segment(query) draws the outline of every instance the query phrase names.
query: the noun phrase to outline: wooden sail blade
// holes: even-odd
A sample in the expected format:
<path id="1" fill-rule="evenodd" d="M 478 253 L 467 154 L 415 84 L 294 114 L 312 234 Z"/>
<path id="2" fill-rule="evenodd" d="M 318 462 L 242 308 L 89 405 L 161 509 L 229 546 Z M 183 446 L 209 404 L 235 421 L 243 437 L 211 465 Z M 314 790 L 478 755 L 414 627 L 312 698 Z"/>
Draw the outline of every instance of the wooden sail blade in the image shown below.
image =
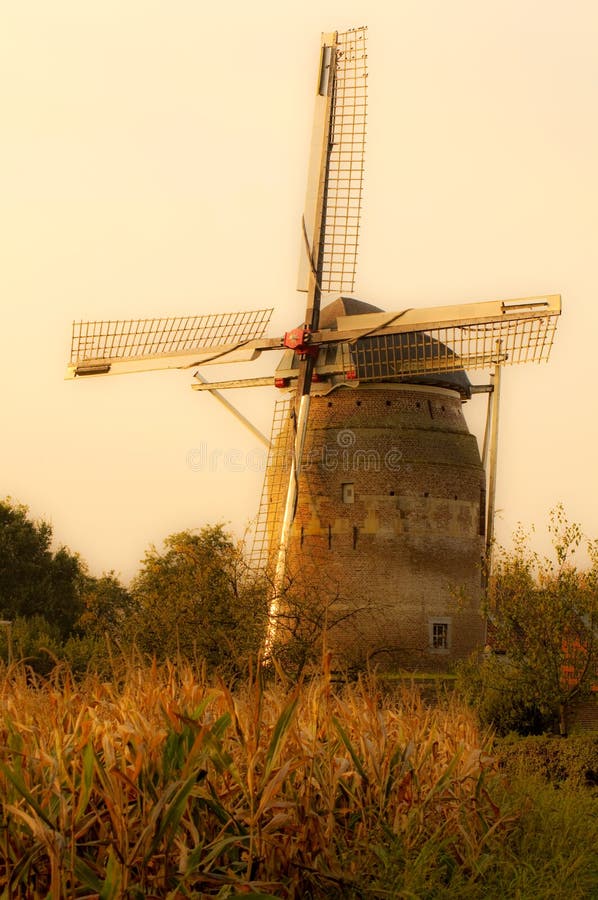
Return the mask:
<path id="1" fill-rule="evenodd" d="M 336 74 L 334 88 L 328 175 L 324 200 L 324 225 L 320 280 L 321 290 L 327 292 L 353 292 L 355 285 L 360 219 L 363 187 L 367 106 L 367 29 L 360 28 L 337 34 Z"/>
<path id="2" fill-rule="evenodd" d="M 73 322 L 70 363 L 67 372 L 67 378 L 90 374 L 114 374 L 168 368 L 184 368 L 201 363 L 206 364 L 217 361 L 235 361 L 253 358 L 259 350 L 251 343 L 262 338 L 271 316 L 271 308 L 233 313 L 220 313 L 202 316 L 173 317 L 149 319 Z"/>
<path id="3" fill-rule="evenodd" d="M 324 336 L 324 342 L 334 339 L 345 343 L 343 349 L 343 367 L 353 378 L 363 381 L 432 374 L 463 369 L 486 369 L 498 363 L 509 364 L 546 361 L 550 353 L 561 308 L 560 296 L 553 295 L 520 300 L 491 302 L 350 317 L 338 320 L 338 331 Z"/>
<path id="4" fill-rule="evenodd" d="M 270 581 L 270 593 L 268 605 L 268 621 L 263 650 L 265 660 L 270 657 L 277 634 L 283 599 L 286 587 L 288 546 L 295 513 L 302 456 L 305 442 L 309 397 L 303 396 L 299 408 L 299 417 L 295 416 L 294 397 L 278 401 L 275 408 L 270 447 L 251 557 L 252 564 L 264 573 Z"/>
<path id="5" fill-rule="evenodd" d="M 541 295 L 532 297 L 421 308 L 408 308 L 397 311 L 380 312 L 338 317 L 336 321 L 336 331 L 328 333 L 321 332 L 312 336 L 315 342 L 339 340 L 352 340 L 376 333 L 393 334 L 403 332 L 420 331 L 453 326 L 463 326 L 503 321 L 513 321 L 529 318 L 543 318 L 547 316 L 558 316 L 561 312 L 561 295 Z"/>
<path id="6" fill-rule="evenodd" d="M 303 244 L 300 259 L 298 290 L 309 291 L 311 274 L 316 278 L 320 292 L 354 291 L 363 183 L 366 125 L 367 71 L 366 27 L 352 30 L 323 36 L 321 69 L 318 81 L 310 166 L 305 203 Z M 329 111 L 324 113 L 326 92 L 323 78 L 330 78 Z M 333 70 L 326 74 L 327 65 Z"/>
<path id="7" fill-rule="evenodd" d="M 275 405 L 268 455 L 259 509 L 255 526 L 250 558 L 252 566 L 267 572 L 273 577 L 278 546 L 280 537 L 293 453 L 294 431 L 292 414 L 293 396 L 278 399 Z"/>

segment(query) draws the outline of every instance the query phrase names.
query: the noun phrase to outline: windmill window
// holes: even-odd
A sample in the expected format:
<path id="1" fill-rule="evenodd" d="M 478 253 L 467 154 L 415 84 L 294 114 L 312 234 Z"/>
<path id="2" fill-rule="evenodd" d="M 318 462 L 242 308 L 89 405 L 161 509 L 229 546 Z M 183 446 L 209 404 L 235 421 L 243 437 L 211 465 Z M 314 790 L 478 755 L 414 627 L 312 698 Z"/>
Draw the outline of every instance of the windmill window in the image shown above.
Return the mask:
<path id="1" fill-rule="evenodd" d="M 451 619 L 448 617 L 430 619 L 429 626 L 429 646 L 432 651 L 440 652 L 450 650 L 451 642 Z"/>
<path id="2" fill-rule="evenodd" d="M 432 627 L 432 643 L 433 649 L 448 649 L 448 624 L 444 623 L 434 623 Z"/>
<path id="3" fill-rule="evenodd" d="M 389 407 L 391 406 L 391 402 L 390 400 L 386 400 L 386 406 Z"/>
<path id="4" fill-rule="evenodd" d="M 356 401 L 356 406 L 359 407 L 361 406 L 361 401 L 359 400 Z"/>
<path id="5" fill-rule="evenodd" d="M 342 502 L 346 504 L 353 504 L 355 499 L 354 488 L 354 483 L 342 483 L 341 490 Z"/>
<path id="6" fill-rule="evenodd" d="M 327 404 L 328 408 L 331 408 L 333 405 L 334 404 L 330 401 L 329 400 Z"/>

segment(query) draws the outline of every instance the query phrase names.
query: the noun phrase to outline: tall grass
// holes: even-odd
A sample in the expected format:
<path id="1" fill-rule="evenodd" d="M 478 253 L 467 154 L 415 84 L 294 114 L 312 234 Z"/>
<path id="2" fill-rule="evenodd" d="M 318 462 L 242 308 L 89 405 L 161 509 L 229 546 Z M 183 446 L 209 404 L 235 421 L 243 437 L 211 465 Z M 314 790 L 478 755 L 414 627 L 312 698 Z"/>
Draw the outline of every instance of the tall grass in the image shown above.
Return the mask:
<path id="1" fill-rule="evenodd" d="M 499 784 L 471 714 L 455 705 L 427 709 L 416 691 L 404 689 L 391 701 L 370 681 L 335 689 L 327 674 L 300 686 L 264 685 L 259 676 L 233 691 L 223 683 L 211 683 L 183 664 L 147 667 L 130 665 L 124 675 L 109 682 L 91 676 L 78 684 L 65 669 L 42 682 L 19 666 L 0 676 L 0 798 L 0 886 L 2 897 L 107 898 L 262 897 L 483 897 L 484 885 L 497 876 L 497 848 L 519 839 L 520 817 L 525 813 Z"/>

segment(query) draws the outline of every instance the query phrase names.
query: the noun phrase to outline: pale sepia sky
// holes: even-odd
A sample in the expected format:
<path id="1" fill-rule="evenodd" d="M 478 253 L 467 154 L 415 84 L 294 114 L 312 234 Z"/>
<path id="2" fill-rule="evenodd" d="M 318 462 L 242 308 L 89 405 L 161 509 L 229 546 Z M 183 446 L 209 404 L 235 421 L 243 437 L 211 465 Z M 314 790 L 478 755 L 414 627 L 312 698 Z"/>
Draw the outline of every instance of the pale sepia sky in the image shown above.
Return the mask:
<path id="1" fill-rule="evenodd" d="M 369 130 L 357 296 L 389 309 L 561 292 L 564 307 L 550 364 L 504 370 L 497 536 L 505 542 L 518 520 L 542 526 L 549 508 L 560 500 L 591 535 L 598 536 L 597 416 L 594 383 L 598 342 L 598 5 L 592 0 L 485 0 L 265 2 L 209 4 L 188 0 L 0 0 L 0 295 L 4 307 L 0 340 L 3 390 L 0 495 L 10 495 L 53 523 L 56 539 L 82 554 L 96 574 L 112 568 L 129 578 L 147 546 L 176 530 L 222 521 L 240 534 L 256 511 L 261 485 L 258 443 L 209 396 L 190 391 L 191 372 L 63 382 L 72 320 L 206 313 L 275 305 L 272 334 L 281 333 L 302 319 L 302 296 L 294 292 L 319 32 L 369 24 Z M 267 432 L 275 389 L 239 393 L 235 401 Z M 205 369 L 210 378 L 270 373 L 274 360 L 252 366 Z M 471 425 L 479 430 L 484 400 L 468 404 Z"/>

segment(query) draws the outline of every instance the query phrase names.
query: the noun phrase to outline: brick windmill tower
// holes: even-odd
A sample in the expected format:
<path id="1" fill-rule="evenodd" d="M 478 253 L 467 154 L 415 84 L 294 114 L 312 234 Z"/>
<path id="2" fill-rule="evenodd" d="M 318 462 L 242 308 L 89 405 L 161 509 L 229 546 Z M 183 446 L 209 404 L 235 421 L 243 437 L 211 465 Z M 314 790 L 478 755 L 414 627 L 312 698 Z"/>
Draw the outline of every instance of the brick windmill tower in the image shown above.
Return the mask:
<path id="1" fill-rule="evenodd" d="M 489 414 L 495 449 L 500 371 L 504 364 L 548 359 L 560 308 L 559 296 L 385 312 L 348 296 L 354 289 L 363 176 L 366 115 L 366 30 L 323 34 L 316 80 L 315 109 L 298 287 L 307 297 L 302 324 L 278 338 L 264 338 L 271 310 L 163 319 L 74 323 L 69 378 L 252 360 L 267 350 L 285 350 L 274 378 L 249 378 L 210 383 L 197 371 L 194 389 L 210 392 L 236 413 L 221 390 L 273 383 L 284 393 L 276 407 L 264 491 L 256 530 L 255 557 L 270 573 L 272 585 L 267 649 L 284 636 L 289 586 L 296 585 L 334 616 L 328 620 L 330 645 L 347 660 L 373 658 L 386 664 L 442 668 L 482 643 L 481 560 L 492 532 L 496 453 L 491 451 L 487 477 L 475 438 L 469 433 L 461 408 L 473 391 L 465 370 L 495 368 L 496 377 Z"/>
<path id="2" fill-rule="evenodd" d="M 455 659 L 465 657 L 484 642 L 484 624 L 481 612 L 482 579 L 486 537 L 486 477 L 476 438 L 469 431 L 462 410 L 473 389 L 463 369 L 396 378 L 391 361 L 381 360 L 376 380 L 343 380 L 322 376 L 312 385 L 309 429 L 306 436 L 295 515 L 289 538 L 286 567 L 288 589 L 327 605 L 328 643 L 348 662 L 372 661 L 381 666 L 441 669 Z M 261 523 L 271 548 L 280 530 L 281 496 L 285 489 L 292 443 L 292 411 L 283 409 L 283 430 L 274 440 L 261 511 Z M 337 319 L 379 313 L 375 306 L 341 297 L 322 310 L 320 326 L 335 328 Z M 302 612 L 311 618 L 302 601 L 287 613 L 280 609 L 281 636 L 301 625 L 293 620 Z M 297 374 L 297 359 L 290 351 L 279 365 L 277 376 L 292 383 Z M 392 353 L 409 351 L 397 335 L 391 342 Z M 434 352 L 447 352 L 440 344 Z"/>

